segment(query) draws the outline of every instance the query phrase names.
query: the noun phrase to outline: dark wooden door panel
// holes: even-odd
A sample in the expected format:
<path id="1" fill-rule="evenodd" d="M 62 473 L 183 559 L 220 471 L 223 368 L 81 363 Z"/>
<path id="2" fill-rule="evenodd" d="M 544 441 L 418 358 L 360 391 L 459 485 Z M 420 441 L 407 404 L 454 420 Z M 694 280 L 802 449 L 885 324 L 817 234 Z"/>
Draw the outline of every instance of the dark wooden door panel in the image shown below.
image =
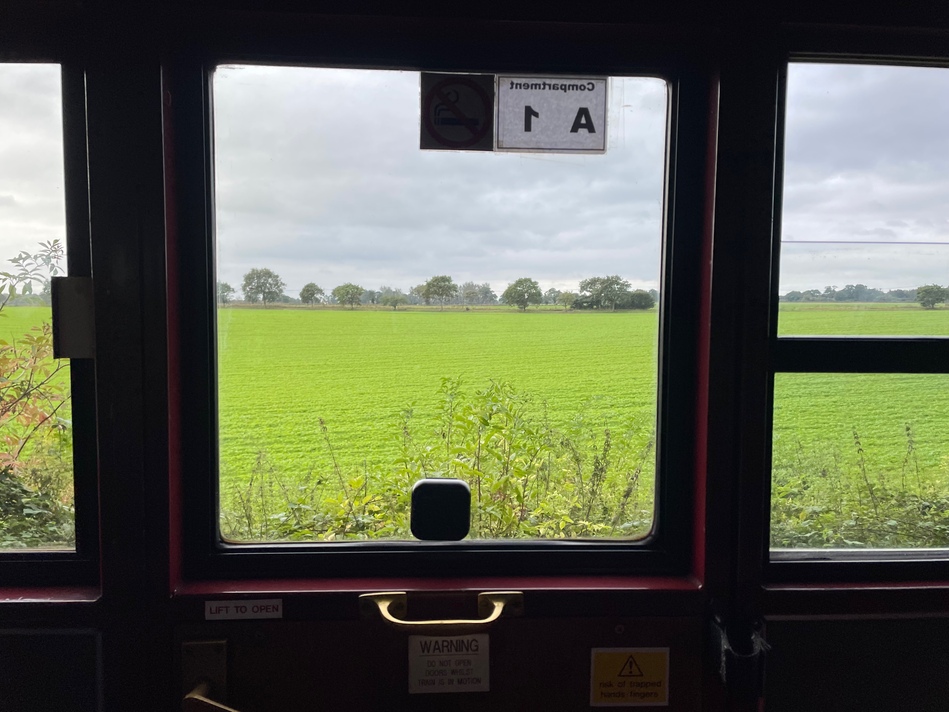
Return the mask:
<path id="1" fill-rule="evenodd" d="M 276 712 L 280 710 L 402 710 L 424 712 L 439 710 L 590 710 L 591 649 L 598 648 L 669 648 L 668 711 L 700 709 L 702 624 L 696 618 L 589 618 L 535 619 L 504 619 L 487 630 L 490 637 L 490 690 L 486 692 L 429 694 L 408 694 L 408 635 L 375 621 L 357 622 L 240 622 L 180 626 L 177 632 L 178 646 L 187 640 L 226 639 L 228 651 L 228 703 L 243 712 Z"/>

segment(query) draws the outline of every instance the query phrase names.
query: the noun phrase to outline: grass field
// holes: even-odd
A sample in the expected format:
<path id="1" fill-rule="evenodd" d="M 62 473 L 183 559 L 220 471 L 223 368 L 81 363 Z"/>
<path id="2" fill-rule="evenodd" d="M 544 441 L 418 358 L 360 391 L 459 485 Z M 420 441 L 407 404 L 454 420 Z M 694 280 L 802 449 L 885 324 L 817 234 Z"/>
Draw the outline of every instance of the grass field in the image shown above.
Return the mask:
<path id="1" fill-rule="evenodd" d="M 219 311 L 221 454 L 225 479 L 245 471 L 262 448 L 281 471 L 305 471 L 315 463 L 327 464 L 318 421 L 324 419 L 340 462 L 347 469 L 360 467 L 363 462 L 396 457 L 392 434 L 402 409 L 413 408 L 415 421 L 421 429 L 433 429 L 438 419 L 441 378 L 459 378 L 467 391 L 485 387 L 491 380 L 502 381 L 548 404 L 550 420 L 558 427 L 582 413 L 588 419 L 615 424 L 620 417 L 654 418 L 655 404 L 657 322 L 655 313 L 584 314 L 555 312 L 465 311 L 254 310 L 224 309 Z"/>
<path id="2" fill-rule="evenodd" d="M 405 535 L 405 521 L 389 528 L 377 524 L 404 512 L 406 491 L 417 476 L 461 475 L 474 485 L 487 513 L 482 535 L 525 536 L 635 535 L 649 531 L 654 452 L 651 440 L 655 409 L 657 312 L 591 313 L 487 310 L 255 309 L 227 308 L 218 311 L 221 483 L 225 531 L 237 538 L 353 538 Z M 772 543 L 776 546 L 949 546 L 949 374 L 776 374 L 775 385 Z M 781 334 L 949 335 L 949 309 L 924 310 L 916 305 L 781 305 Z M 16 334 L 49 313 L 45 310 L 21 308 L 0 319 L 0 338 Z"/>
<path id="3" fill-rule="evenodd" d="M 778 322 L 779 336 L 810 335 L 887 336 L 949 336 L 949 308 L 925 309 L 914 303 L 781 303 Z"/>

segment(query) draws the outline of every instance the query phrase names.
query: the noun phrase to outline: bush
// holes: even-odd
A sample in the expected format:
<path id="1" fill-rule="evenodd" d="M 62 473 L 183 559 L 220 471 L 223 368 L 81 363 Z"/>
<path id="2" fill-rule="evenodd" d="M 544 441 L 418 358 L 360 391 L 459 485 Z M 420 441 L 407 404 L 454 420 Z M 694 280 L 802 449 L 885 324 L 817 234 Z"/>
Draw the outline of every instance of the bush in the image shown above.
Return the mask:
<path id="1" fill-rule="evenodd" d="M 263 450 L 241 484 L 222 485 L 221 524 L 225 537 L 236 540 L 318 540 L 395 538 L 408 540 L 411 486 L 422 477 L 451 477 L 466 480 L 472 491 L 471 538 L 554 538 L 600 536 L 632 537 L 646 535 L 653 522 L 654 433 L 652 424 L 629 419 L 618 433 L 601 423 L 589 423 L 581 410 L 566 428 L 554 428 L 548 420 L 547 405 L 505 383 L 491 382 L 475 392 L 466 391 L 458 379 L 444 378 L 438 393 L 439 420 L 434 432 L 416 431 L 413 408 L 404 408 L 393 420 L 390 437 L 397 439 L 398 455 L 391 464 L 368 464 L 359 472 L 344 472 L 336 461 L 327 424 L 320 420 L 320 444 L 333 463 L 327 471 L 310 470 L 301 477 L 278 472 Z"/>

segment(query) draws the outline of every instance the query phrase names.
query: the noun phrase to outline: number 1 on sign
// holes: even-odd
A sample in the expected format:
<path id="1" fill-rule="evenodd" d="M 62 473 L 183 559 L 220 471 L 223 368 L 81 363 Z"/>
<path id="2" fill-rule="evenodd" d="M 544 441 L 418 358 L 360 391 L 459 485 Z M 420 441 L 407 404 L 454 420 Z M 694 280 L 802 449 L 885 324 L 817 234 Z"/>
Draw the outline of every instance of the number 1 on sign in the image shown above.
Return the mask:
<path id="1" fill-rule="evenodd" d="M 539 113 L 530 106 L 525 106 L 524 119 L 524 132 L 531 132 L 532 128 L 532 118 L 539 118 Z"/>

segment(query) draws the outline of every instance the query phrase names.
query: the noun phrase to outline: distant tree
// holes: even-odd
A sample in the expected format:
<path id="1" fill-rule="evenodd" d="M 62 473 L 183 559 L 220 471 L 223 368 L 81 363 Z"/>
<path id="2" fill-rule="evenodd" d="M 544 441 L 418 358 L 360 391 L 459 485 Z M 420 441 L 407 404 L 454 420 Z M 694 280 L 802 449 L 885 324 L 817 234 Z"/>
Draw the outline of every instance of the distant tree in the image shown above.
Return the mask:
<path id="1" fill-rule="evenodd" d="M 434 301 L 442 305 L 458 293 L 458 287 L 454 283 L 451 277 L 446 275 L 434 276 L 427 281 L 423 287 L 422 294 L 426 304 L 430 304 Z"/>
<path id="2" fill-rule="evenodd" d="M 491 287 L 490 283 L 486 282 L 478 286 L 479 298 L 479 303 L 483 305 L 490 305 L 497 304 L 498 300 L 497 296 Z"/>
<path id="3" fill-rule="evenodd" d="M 561 291 L 554 288 L 550 288 L 544 292 L 543 299 L 543 303 L 549 305 L 553 305 L 558 304 L 558 300 L 561 294 Z"/>
<path id="4" fill-rule="evenodd" d="M 279 276 L 271 270 L 266 268 L 254 268 L 244 275 L 242 289 L 245 300 L 251 303 L 262 301 L 265 305 L 279 300 L 286 286 Z"/>
<path id="5" fill-rule="evenodd" d="M 659 292 L 655 289 L 651 289 L 647 291 L 649 292 L 649 294 L 653 297 L 654 301 L 658 303 L 659 299 Z"/>
<path id="6" fill-rule="evenodd" d="M 505 303 L 516 306 L 523 311 L 531 304 L 541 304 L 543 301 L 543 295 L 537 282 L 529 278 L 521 278 L 508 285 L 501 297 Z"/>
<path id="7" fill-rule="evenodd" d="M 350 305 L 351 309 L 355 307 L 355 305 L 360 303 L 361 298 L 365 290 L 360 286 L 353 283 L 348 283 L 335 287 L 332 291 L 333 297 L 341 304 L 346 304 Z"/>
<path id="8" fill-rule="evenodd" d="M 366 289 L 361 296 L 361 302 L 364 304 L 378 304 L 381 296 L 381 292 L 375 291 L 376 290 Z"/>
<path id="9" fill-rule="evenodd" d="M 462 299 L 462 303 L 466 305 L 480 304 L 479 298 L 480 296 L 479 285 L 469 280 L 460 286 L 459 293 Z"/>
<path id="10" fill-rule="evenodd" d="M 561 292 L 557 299 L 557 303 L 563 306 L 565 311 L 571 307 L 578 296 L 574 292 L 566 291 L 565 292 Z"/>
<path id="11" fill-rule="evenodd" d="M 608 307 L 613 311 L 624 296 L 629 292 L 630 284 L 617 275 L 613 275 L 605 277 L 593 277 L 580 282 L 579 288 L 584 305 L 588 308 L 595 308 L 599 309 Z"/>
<path id="12" fill-rule="evenodd" d="M 217 297 L 218 301 L 222 306 L 226 306 L 231 301 L 236 290 L 229 284 L 225 282 L 217 282 Z"/>
<path id="13" fill-rule="evenodd" d="M 936 304 L 946 302 L 949 297 L 949 290 L 940 286 L 935 284 L 919 286 L 916 290 L 916 299 L 924 308 L 931 309 L 935 308 Z"/>
<path id="14" fill-rule="evenodd" d="M 601 297 L 603 278 L 599 277 L 591 277 L 580 282 L 578 299 L 574 301 L 579 302 L 580 308 L 599 308 L 602 304 Z"/>
<path id="15" fill-rule="evenodd" d="M 792 290 L 783 295 L 778 298 L 783 301 L 792 302 L 799 302 L 803 300 L 803 293 L 800 291 Z"/>
<path id="16" fill-rule="evenodd" d="M 420 304 L 424 302 L 427 303 L 424 296 L 424 291 L 425 285 L 421 284 L 410 288 L 408 296 L 410 304 Z"/>
<path id="17" fill-rule="evenodd" d="M 300 292 L 300 299 L 303 304 L 311 305 L 319 302 L 325 293 L 323 289 L 314 283 L 311 282 L 306 284 Z"/>
<path id="18" fill-rule="evenodd" d="M 379 303 L 385 306 L 391 306 L 393 310 L 397 310 L 398 306 L 403 305 L 408 303 L 408 297 L 404 294 L 400 292 L 392 292 L 383 294 Z"/>
<path id="19" fill-rule="evenodd" d="M 888 290 L 884 297 L 885 301 L 896 302 L 912 302 L 916 301 L 916 289 L 908 290 L 898 289 Z"/>
<path id="20" fill-rule="evenodd" d="M 630 290 L 630 283 L 617 275 L 612 275 L 605 278 L 602 291 L 602 299 L 605 305 L 609 305 L 611 310 L 615 310 L 617 305 Z"/>
<path id="21" fill-rule="evenodd" d="M 639 289 L 629 292 L 623 303 L 624 307 L 632 309 L 643 310 L 651 309 L 655 306 L 656 302 L 649 292 Z"/>

